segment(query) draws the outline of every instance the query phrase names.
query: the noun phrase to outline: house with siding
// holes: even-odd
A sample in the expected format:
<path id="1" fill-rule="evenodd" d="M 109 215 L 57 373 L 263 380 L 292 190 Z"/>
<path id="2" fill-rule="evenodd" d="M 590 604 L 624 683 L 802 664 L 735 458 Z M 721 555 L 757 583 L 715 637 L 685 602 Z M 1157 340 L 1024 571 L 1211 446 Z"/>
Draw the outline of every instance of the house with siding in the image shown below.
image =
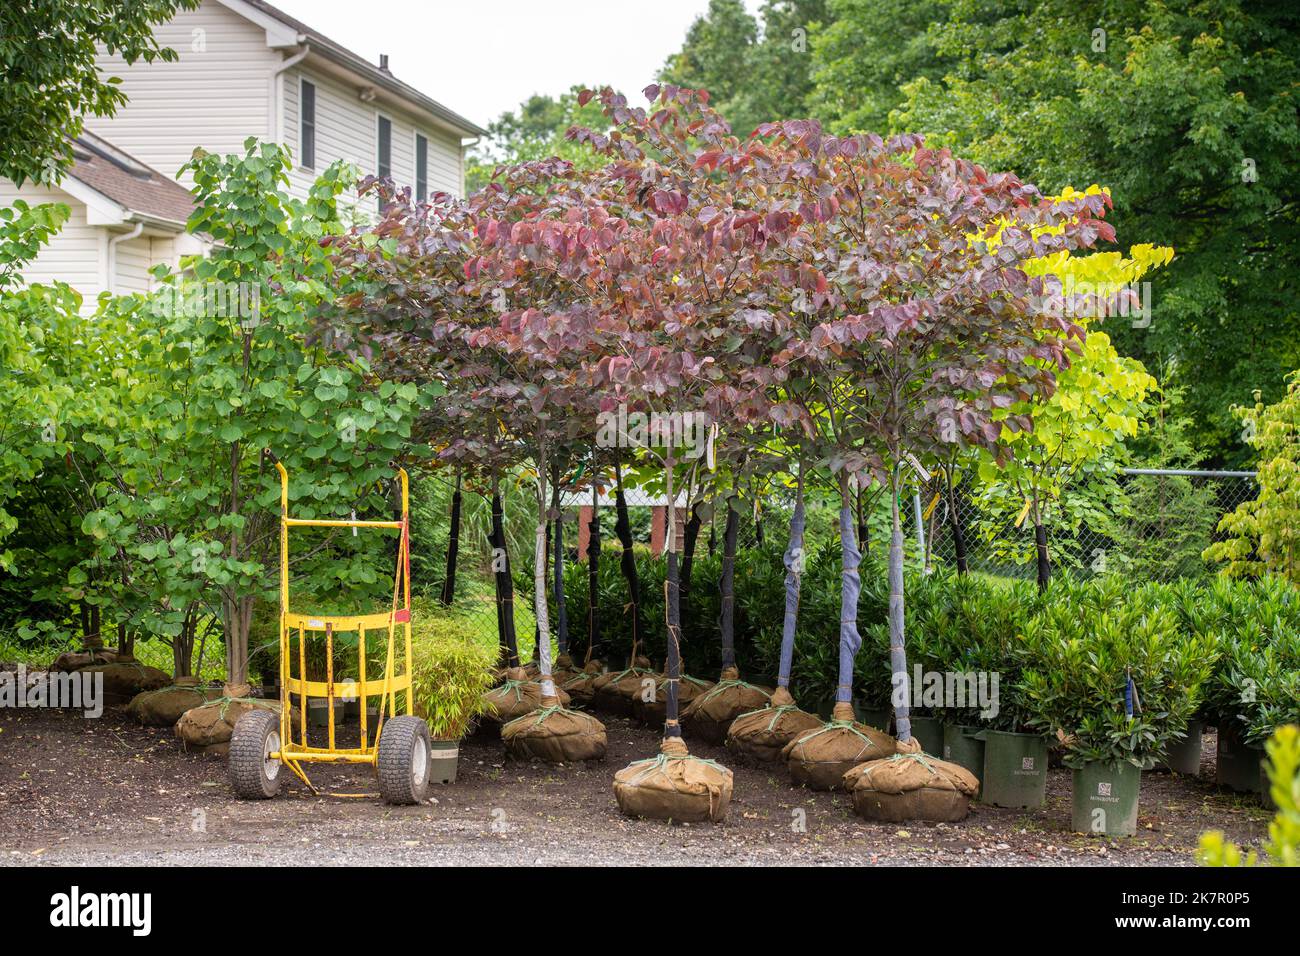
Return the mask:
<path id="1" fill-rule="evenodd" d="M 304 197 L 316 176 L 335 160 L 349 160 L 364 173 L 388 177 L 420 199 L 439 191 L 464 193 L 464 148 L 487 131 L 395 77 L 384 57 L 376 65 L 262 0 L 207 0 L 154 29 L 160 44 L 176 50 L 178 61 L 126 64 L 118 55 L 100 54 L 101 71 L 119 78 L 129 101 L 112 118 L 86 117 L 85 132 L 74 144 L 74 165 L 57 186 L 0 181 L 0 205 L 58 201 L 70 206 L 72 214 L 66 226 L 24 273 L 28 282 L 66 280 L 91 303 L 100 292 L 125 293 L 150 289 L 149 268 L 201 250 L 201 242 L 183 232 L 189 209 L 188 186 L 178 172 L 196 147 L 219 153 L 240 152 L 249 136 L 285 144 L 292 152 L 291 192 Z"/>

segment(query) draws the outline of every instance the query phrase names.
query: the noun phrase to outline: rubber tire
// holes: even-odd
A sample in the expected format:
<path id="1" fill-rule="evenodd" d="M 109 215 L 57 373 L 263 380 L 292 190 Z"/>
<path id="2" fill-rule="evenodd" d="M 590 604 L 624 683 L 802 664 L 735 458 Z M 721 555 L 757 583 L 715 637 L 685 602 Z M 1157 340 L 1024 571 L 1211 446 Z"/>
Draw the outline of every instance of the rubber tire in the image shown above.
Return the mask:
<path id="1" fill-rule="evenodd" d="M 387 803 L 398 805 L 409 805 L 421 803 L 426 799 L 430 787 L 428 766 L 431 752 L 430 733 L 423 718 L 403 715 L 389 719 L 383 726 L 378 744 L 377 766 L 381 796 Z M 423 754 L 423 767 L 416 768 L 417 754 Z"/>
<path id="2" fill-rule="evenodd" d="M 277 713 L 264 709 L 253 709 L 240 717 L 233 730 L 229 746 L 228 775 L 236 796 L 242 799 L 270 799 L 279 793 L 282 777 L 282 765 L 271 775 L 267 769 L 267 752 L 279 749 L 279 744 L 268 743 L 272 735 L 279 736 L 280 718 Z"/>

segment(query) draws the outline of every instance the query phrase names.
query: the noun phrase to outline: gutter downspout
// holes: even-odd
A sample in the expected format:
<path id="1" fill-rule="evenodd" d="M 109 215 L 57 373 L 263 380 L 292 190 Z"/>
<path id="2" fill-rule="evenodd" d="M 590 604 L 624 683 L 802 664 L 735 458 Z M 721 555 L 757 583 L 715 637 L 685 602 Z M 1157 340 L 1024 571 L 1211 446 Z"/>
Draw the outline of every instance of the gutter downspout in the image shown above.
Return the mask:
<path id="1" fill-rule="evenodd" d="M 116 248 L 118 244 L 138 237 L 143 233 L 144 223 L 137 221 L 130 232 L 115 236 L 108 241 L 108 260 L 107 264 L 108 274 L 105 285 L 107 290 L 110 294 L 116 295 L 117 280 L 116 267 L 117 262 L 116 253 Z"/>
<path id="2" fill-rule="evenodd" d="M 299 35 L 298 40 L 301 45 L 300 51 L 285 60 L 272 72 L 268 80 L 270 113 L 268 119 L 268 134 L 272 142 L 283 145 L 283 117 L 281 87 L 281 75 L 302 61 L 310 52 L 310 47 L 305 43 L 306 35 Z"/>

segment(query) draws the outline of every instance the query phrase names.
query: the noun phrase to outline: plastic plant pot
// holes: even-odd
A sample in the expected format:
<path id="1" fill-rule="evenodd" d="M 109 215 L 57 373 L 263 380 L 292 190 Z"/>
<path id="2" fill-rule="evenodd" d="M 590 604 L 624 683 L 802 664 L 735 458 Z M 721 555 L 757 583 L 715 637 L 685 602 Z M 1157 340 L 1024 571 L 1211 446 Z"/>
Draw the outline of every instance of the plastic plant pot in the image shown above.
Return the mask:
<path id="1" fill-rule="evenodd" d="M 457 776 L 459 749 L 459 741 L 432 740 L 430 744 L 429 766 L 429 779 L 431 783 L 454 784 Z"/>
<path id="2" fill-rule="evenodd" d="M 1216 758 L 1216 781 L 1218 785 L 1241 793 L 1261 793 L 1261 787 L 1259 770 L 1262 753 L 1259 748 L 1249 746 L 1241 739 L 1240 731 L 1234 721 L 1223 721 L 1218 732 L 1218 744 Z"/>
<path id="3" fill-rule="evenodd" d="M 960 766 L 972 773 L 982 784 L 985 756 L 985 741 L 975 736 L 982 729 L 975 725 L 964 725 L 944 724 L 942 759 Z"/>
<path id="4" fill-rule="evenodd" d="M 1093 762 L 1073 771 L 1072 826 L 1076 832 L 1110 836 L 1134 836 L 1136 829 L 1141 779 L 1141 769 L 1122 760 L 1116 763 Z"/>
<path id="5" fill-rule="evenodd" d="M 911 720 L 911 734 L 921 745 L 924 753 L 937 757 L 941 757 L 943 753 L 944 743 L 943 723 L 941 719 L 933 716 L 913 716 Z"/>
<path id="6" fill-rule="evenodd" d="M 1040 735 L 988 730 L 983 730 L 976 737 L 985 741 L 985 758 L 981 797 L 982 802 L 1001 807 L 1020 809 L 1041 807 L 1044 803 L 1048 763 L 1048 742 Z"/>
<path id="7" fill-rule="evenodd" d="M 855 709 L 859 714 L 860 722 L 886 733 L 892 733 L 893 719 L 893 711 L 886 709 L 862 709 L 855 704 Z M 916 725 L 917 719 L 913 719 L 912 725 L 913 733 L 918 739 L 922 739 Z"/>
<path id="8" fill-rule="evenodd" d="M 1202 751 L 1202 742 L 1203 724 L 1201 720 L 1193 719 L 1188 722 L 1186 736 L 1181 740 L 1168 745 L 1160 762 L 1156 764 L 1155 770 L 1193 776 L 1199 773 Z"/>
<path id="9" fill-rule="evenodd" d="M 329 718 L 328 703 L 322 699 L 308 699 L 308 726 L 313 729 L 324 729 L 328 727 Z"/>

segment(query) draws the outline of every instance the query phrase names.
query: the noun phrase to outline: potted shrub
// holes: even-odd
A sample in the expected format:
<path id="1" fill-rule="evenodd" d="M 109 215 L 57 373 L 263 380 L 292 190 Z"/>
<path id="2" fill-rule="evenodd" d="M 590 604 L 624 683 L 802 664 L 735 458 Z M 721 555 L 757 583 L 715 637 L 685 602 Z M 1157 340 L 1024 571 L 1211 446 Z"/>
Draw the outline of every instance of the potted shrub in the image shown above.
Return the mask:
<path id="1" fill-rule="evenodd" d="M 431 601 L 419 601 L 413 615 L 413 649 L 414 711 L 428 723 L 431 737 L 430 778 L 433 782 L 455 783 L 460 743 L 484 708 L 484 693 L 491 682 L 498 649 L 476 641 L 473 622 Z"/>
<path id="2" fill-rule="evenodd" d="M 932 603 L 916 618 L 919 630 L 924 629 L 929 667 L 952 677 L 956 695 L 943 706 L 942 759 L 959 764 L 983 781 L 987 730 L 1004 735 L 1022 729 L 1022 718 L 1014 708 L 1019 659 L 1018 636 L 1036 603 L 1036 590 L 1026 582 L 991 584 L 963 574 L 943 580 L 946 599 Z M 995 785 L 994 796 L 1010 797 Z M 1013 736 L 1000 746 L 1017 743 Z M 1046 779 L 1041 776 L 1032 778 L 1036 785 Z M 1025 770 L 1022 755 L 1018 767 Z M 1037 739 L 1028 744 L 1038 749 Z M 1012 709 L 1003 717 L 1004 706 Z"/>
<path id="3" fill-rule="evenodd" d="M 1284 580 L 1267 577 L 1257 582 L 1222 583 L 1207 592 L 1206 600 L 1212 607 L 1206 614 L 1220 640 L 1222 653 L 1206 687 L 1206 713 L 1217 725 L 1216 780 L 1219 785 L 1240 792 L 1264 793 L 1260 772 L 1263 742 L 1277 726 L 1300 720 L 1300 703 L 1297 692 L 1300 676 L 1300 597 Z"/>
<path id="4" fill-rule="evenodd" d="M 1211 635 L 1181 635 L 1171 610 L 1139 594 L 1124 602 L 1073 600 L 1056 603 L 1029 622 L 1024 636 L 1035 661 L 1023 673 L 1023 687 L 1032 725 L 1063 740 L 1065 765 L 1073 770 L 1073 826 L 1076 831 L 1118 836 L 1135 834 L 1142 769 L 1149 769 L 1171 741 L 1184 734 L 1200 703 L 1201 688 L 1211 673 L 1218 647 Z"/>

